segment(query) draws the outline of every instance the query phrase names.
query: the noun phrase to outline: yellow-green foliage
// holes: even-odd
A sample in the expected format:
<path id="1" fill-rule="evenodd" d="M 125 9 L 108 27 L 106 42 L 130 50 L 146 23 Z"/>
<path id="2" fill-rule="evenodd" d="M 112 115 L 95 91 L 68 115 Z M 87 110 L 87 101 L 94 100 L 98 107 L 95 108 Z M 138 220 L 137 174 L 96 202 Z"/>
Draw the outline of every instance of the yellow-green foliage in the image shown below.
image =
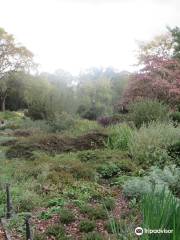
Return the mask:
<path id="1" fill-rule="evenodd" d="M 97 122 L 96 121 L 92 121 L 84 119 L 77 119 L 75 122 L 74 126 L 67 131 L 65 132 L 68 136 L 70 134 L 74 136 L 78 136 L 83 134 L 89 132 L 97 130 L 102 130 L 103 128 L 99 126 Z"/>
<path id="2" fill-rule="evenodd" d="M 152 100 L 148 99 L 146 100 L 140 101 L 130 104 L 129 108 L 130 110 L 130 117 L 131 119 L 135 124 L 138 128 L 143 124 L 148 124 L 152 121 L 158 121 L 156 120 L 162 121 L 167 120 L 168 107 L 160 102 L 156 100 Z"/>
<path id="3" fill-rule="evenodd" d="M 108 130 L 109 134 L 108 141 L 107 139 L 106 145 L 109 149 L 113 149 L 126 150 L 128 149 L 128 145 L 129 141 L 132 136 L 133 132 L 133 129 L 125 123 L 121 124 L 120 124 L 113 126 L 109 127 Z"/>
<path id="4" fill-rule="evenodd" d="M 3 112 L 0 112 L 0 120 L 4 120 L 5 121 L 5 125 L 4 126 L 0 126 L 0 127 L 2 130 L 7 128 L 10 129 L 16 129 L 20 127 L 20 125 L 24 120 L 23 121 L 24 116 L 23 112 L 14 112 L 7 111 Z"/>
<path id="5" fill-rule="evenodd" d="M 13 120 L 20 119 L 25 115 L 21 112 L 16 112 L 6 111 L 4 112 L 0 112 L 0 119 L 9 120 Z"/>
<path id="6" fill-rule="evenodd" d="M 134 131 L 134 132 L 130 140 L 128 145 L 129 151 L 133 159 L 138 161 L 139 163 L 143 163 L 144 165 L 149 164 L 162 164 L 168 160 L 167 147 L 172 144 L 177 142 L 180 137 L 180 127 L 175 128 L 173 124 L 172 123 L 152 122 L 146 127 L 147 126 L 143 126 L 138 130 Z"/>

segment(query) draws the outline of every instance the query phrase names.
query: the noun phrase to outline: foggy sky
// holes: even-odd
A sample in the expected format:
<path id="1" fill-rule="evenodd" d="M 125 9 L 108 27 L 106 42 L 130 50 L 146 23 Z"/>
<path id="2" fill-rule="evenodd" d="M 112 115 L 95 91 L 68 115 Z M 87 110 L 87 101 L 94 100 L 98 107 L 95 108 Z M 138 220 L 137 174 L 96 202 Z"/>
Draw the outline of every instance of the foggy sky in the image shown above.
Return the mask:
<path id="1" fill-rule="evenodd" d="M 82 69 L 94 66 L 101 66 L 103 67 L 112 66 L 121 70 L 130 70 L 132 64 L 136 63 L 135 55 L 135 51 L 137 47 L 136 40 L 146 41 L 151 39 L 155 35 L 160 34 L 166 31 L 166 26 L 180 26 L 180 1 L 176 0 L 0 0 L 0 27 L 13 34 L 17 40 L 23 44 L 33 52 L 35 56 L 35 61 L 40 64 L 40 70 L 45 71 L 53 71 L 58 68 L 62 68 L 76 74 Z"/>

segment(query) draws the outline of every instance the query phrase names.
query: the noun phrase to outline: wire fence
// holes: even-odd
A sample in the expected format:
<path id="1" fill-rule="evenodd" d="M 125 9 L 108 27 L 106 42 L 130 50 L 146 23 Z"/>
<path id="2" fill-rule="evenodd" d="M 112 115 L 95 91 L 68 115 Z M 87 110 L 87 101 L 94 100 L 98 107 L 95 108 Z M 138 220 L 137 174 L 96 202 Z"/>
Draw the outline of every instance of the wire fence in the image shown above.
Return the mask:
<path id="1" fill-rule="evenodd" d="M 10 189 L 10 185 L 8 182 L 5 186 L 6 202 L 4 210 L 4 216 L 7 220 L 11 220 L 15 214 L 13 211 L 13 206 L 11 194 Z M 33 240 L 33 236 L 31 228 L 30 219 L 31 219 L 31 215 L 32 214 L 29 213 L 25 214 L 24 218 L 25 232 L 26 240 Z"/>

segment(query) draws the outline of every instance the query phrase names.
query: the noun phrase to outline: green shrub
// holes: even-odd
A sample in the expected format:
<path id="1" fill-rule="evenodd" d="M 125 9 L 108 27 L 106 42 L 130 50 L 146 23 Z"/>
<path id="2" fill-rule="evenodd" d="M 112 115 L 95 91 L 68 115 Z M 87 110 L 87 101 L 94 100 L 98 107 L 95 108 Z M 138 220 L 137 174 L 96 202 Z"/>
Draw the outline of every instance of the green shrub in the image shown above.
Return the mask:
<path id="1" fill-rule="evenodd" d="M 33 237 L 34 240 L 44 240 L 45 238 L 45 234 L 43 233 L 35 233 Z"/>
<path id="2" fill-rule="evenodd" d="M 105 179 L 109 179 L 113 177 L 115 177 L 121 174 L 125 174 L 129 175 L 137 171 L 137 167 L 129 159 L 125 160 L 124 159 L 122 160 L 110 161 L 106 163 L 98 164 L 97 167 L 97 172 L 101 175 L 99 176 Z"/>
<path id="3" fill-rule="evenodd" d="M 46 120 L 38 120 L 34 121 L 28 118 L 27 118 L 23 121 L 22 121 L 20 125 L 21 129 L 29 129 L 33 132 L 34 130 L 34 132 L 41 131 L 45 133 L 47 132 L 47 133 L 52 131 L 52 127 L 50 126 Z"/>
<path id="4" fill-rule="evenodd" d="M 175 195 L 180 196 L 180 168 L 175 166 L 176 165 L 171 165 L 169 166 L 165 166 L 164 169 L 156 168 L 158 167 L 152 167 L 151 170 L 148 175 L 147 178 L 149 181 L 150 182 L 156 184 L 160 184 L 164 185 L 164 186 L 169 188 Z"/>
<path id="5" fill-rule="evenodd" d="M 49 122 L 49 123 L 51 127 L 53 132 L 58 132 L 66 130 L 70 128 L 73 128 L 75 123 L 75 122 L 72 116 L 69 114 L 65 112 L 63 112 L 59 114 L 56 113 L 53 117 Z"/>
<path id="6" fill-rule="evenodd" d="M 74 126 L 70 128 L 66 131 L 65 132 L 66 135 L 70 135 L 68 134 L 75 136 L 79 136 L 93 131 L 94 132 L 98 130 L 101 130 L 101 128 L 96 121 L 92 121 L 85 119 L 76 119 L 74 120 L 75 122 Z"/>
<path id="7" fill-rule="evenodd" d="M 0 119 L 11 120 L 11 119 L 15 120 L 20 119 L 23 117 L 23 113 L 21 112 L 7 111 L 3 111 L 5 112 L 0 112 Z"/>
<path id="8" fill-rule="evenodd" d="M 41 213 L 39 217 L 41 220 L 47 220 L 52 218 L 52 213 L 48 211 L 45 211 L 41 212 Z"/>
<path id="9" fill-rule="evenodd" d="M 28 107 L 28 111 L 25 112 L 25 114 L 26 116 L 31 118 L 33 120 L 42 120 L 47 119 L 53 115 L 52 109 L 50 109 L 46 103 L 41 101 L 33 101 Z"/>
<path id="10" fill-rule="evenodd" d="M 107 219 L 107 213 L 105 209 L 100 206 L 99 206 L 95 208 L 94 209 L 93 207 L 91 211 L 87 213 L 91 219 L 95 219 L 93 220 L 100 219 L 104 219 L 102 220 Z"/>
<path id="11" fill-rule="evenodd" d="M 93 233 L 89 233 L 85 236 L 84 240 L 104 240 L 103 235 L 102 237 L 99 233 L 95 232 L 91 232 Z"/>
<path id="12" fill-rule="evenodd" d="M 142 126 L 139 130 L 135 131 L 134 131 L 133 135 L 130 140 L 128 145 L 130 154 L 131 154 L 132 158 L 138 162 L 138 163 L 142 164 L 146 167 L 149 165 L 155 165 L 153 164 L 162 165 L 169 162 L 170 158 L 168 155 L 167 150 L 168 146 L 173 144 L 177 142 L 179 140 L 180 136 L 180 127 L 175 128 L 172 123 L 169 123 L 151 122 L 148 127 L 144 126 Z"/>
<path id="13" fill-rule="evenodd" d="M 82 205 L 80 208 L 80 212 L 84 214 L 87 214 L 88 215 L 90 219 L 95 219 L 93 220 L 100 219 L 106 219 L 107 217 L 107 213 L 105 209 L 101 206 L 93 207 L 90 205 Z"/>
<path id="14" fill-rule="evenodd" d="M 63 192 L 64 197 L 69 197 L 67 198 L 75 199 L 77 200 L 86 202 L 91 200 L 92 196 L 97 195 L 101 195 L 105 194 L 105 190 L 100 187 L 96 182 L 88 182 L 81 180 L 83 181 L 73 182 L 75 183 L 71 186 L 68 186 Z"/>
<path id="15" fill-rule="evenodd" d="M 111 182 L 111 186 L 112 185 L 122 186 L 127 180 L 131 179 L 131 176 L 124 175 L 120 175 L 122 176 L 119 176 L 112 180 L 114 181 Z"/>
<path id="16" fill-rule="evenodd" d="M 48 207 L 52 207 L 57 206 L 63 207 L 65 204 L 65 200 L 64 199 L 56 198 L 54 199 L 50 199 L 48 202 Z"/>
<path id="17" fill-rule="evenodd" d="M 177 123 L 180 123 L 180 112 L 176 111 L 178 112 L 173 112 L 169 115 L 170 119 L 173 119 L 171 120 Z"/>
<path id="18" fill-rule="evenodd" d="M 60 212 L 60 221 L 65 224 L 68 224 L 74 221 L 75 220 L 75 216 L 74 216 L 73 212 L 67 209 L 62 209 Z"/>
<path id="19" fill-rule="evenodd" d="M 180 224 L 179 220 L 180 212 L 180 203 L 169 191 L 168 195 L 165 190 L 163 190 L 157 194 L 158 193 L 154 190 L 148 194 L 144 196 L 142 202 L 141 206 L 141 210 L 143 215 L 143 226 L 141 227 L 148 229 L 161 229 L 172 230 L 172 234 L 166 234 L 166 239 L 169 240 L 174 239 L 178 239 L 180 235 Z M 152 234 L 148 234 L 150 235 L 146 235 L 142 236 L 142 239 L 149 240 L 154 240 L 156 235 Z M 164 238 L 165 234 L 158 234 L 158 240 L 164 240 Z"/>
<path id="20" fill-rule="evenodd" d="M 152 121 L 156 121 L 158 120 L 160 121 L 165 120 L 167 119 L 168 107 L 160 102 L 155 100 L 142 100 L 144 101 L 139 101 L 131 104 L 129 107 L 131 119 L 133 120 L 137 128 L 138 126 L 138 128 L 143 124 L 148 124 Z"/>
<path id="21" fill-rule="evenodd" d="M 114 238 L 112 239 L 123 240 L 134 240 L 136 239 L 134 233 L 134 231 L 135 227 L 133 223 L 130 223 L 126 221 L 121 219 L 119 221 L 111 216 L 109 216 L 109 220 L 105 227 L 108 232 L 108 233 L 113 234 Z"/>
<path id="22" fill-rule="evenodd" d="M 79 228 L 81 232 L 83 232 L 87 233 L 93 231 L 96 225 L 95 222 L 88 220 L 84 220 L 80 222 L 80 224 Z"/>
<path id="23" fill-rule="evenodd" d="M 79 114 L 79 116 L 85 119 L 92 120 L 96 120 L 101 114 L 102 116 L 102 114 L 104 110 L 104 108 L 100 106 L 96 107 L 95 106 L 93 107 L 88 107 L 84 105 L 81 105 L 78 107 L 77 114 Z"/>
<path id="24" fill-rule="evenodd" d="M 46 233 L 47 236 L 52 236 L 57 238 L 65 235 L 65 230 L 63 226 L 59 224 L 54 224 L 56 225 L 53 225 L 49 227 L 48 228 L 45 233 Z"/>
<path id="25" fill-rule="evenodd" d="M 116 219 L 109 219 L 109 220 L 105 225 L 105 229 L 106 229 L 108 233 L 113 234 L 116 232 L 119 232 L 121 228 L 121 226 L 120 222 Z"/>
<path id="26" fill-rule="evenodd" d="M 35 192 L 25 189 L 19 189 L 21 188 L 17 186 L 17 187 L 12 188 L 13 203 L 14 207 L 17 212 L 29 212 L 33 210 L 33 209 L 41 204 L 41 200 L 39 196 Z"/>
<path id="27" fill-rule="evenodd" d="M 128 148 L 129 139 L 131 138 L 133 130 L 126 124 L 120 124 L 115 126 L 109 127 L 110 135 L 106 143 L 106 147 L 110 149 L 114 149 L 127 150 Z"/>
<path id="28" fill-rule="evenodd" d="M 102 176 L 100 177 L 107 179 L 117 175 L 121 170 L 119 166 L 117 164 L 113 163 L 107 163 L 105 164 L 104 164 L 100 166 L 97 168 L 97 172 Z"/>
<path id="29" fill-rule="evenodd" d="M 78 160 L 74 161 L 75 160 L 67 160 L 69 161 L 64 161 L 64 164 L 62 161 L 61 169 L 59 169 L 59 170 L 72 174 L 73 177 L 77 179 L 79 179 L 94 180 L 96 176 L 96 173 L 92 167 L 93 166 L 88 166 L 87 164 L 82 162 Z"/>
<path id="30" fill-rule="evenodd" d="M 100 157 L 98 156 L 97 155 L 94 151 L 88 150 L 87 151 L 83 151 L 78 154 L 78 156 L 82 162 L 95 161 Z"/>
<path id="31" fill-rule="evenodd" d="M 0 145 L 7 144 L 5 143 L 11 142 L 15 142 L 16 140 L 16 138 L 15 137 L 7 136 L 0 136 Z"/>
<path id="32" fill-rule="evenodd" d="M 105 209 L 109 210 L 113 210 L 115 206 L 115 200 L 111 197 L 107 197 L 109 198 L 105 198 L 103 202 Z"/>
<path id="33" fill-rule="evenodd" d="M 36 147 L 30 144 L 25 144 L 27 143 L 21 144 L 18 143 L 14 145 L 9 148 L 6 153 L 6 157 L 10 159 L 19 158 L 24 158 L 30 160 L 34 159 L 33 158 L 33 151 L 36 150 Z"/>
<path id="34" fill-rule="evenodd" d="M 109 127 L 107 126 L 118 124 L 122 122 L 128 121 L 128 117 L 127 114 L 115 114 L 111 116 L 103 116 L 99 117 L 97 121 L 98 121 L 98 123 L 104 127 Z"/>
<path id="35" fill-rule="evenodd" d="M 176 165 L 180 166 L 180 141 L 177 142 L 173 144 L 168 147 L 168 153 L 174 160 Z"/>
<path id="36" fill-rule="evenodd" d="M 26 217 L 22 214 L 14 214 L 9 220 L 6 225 L 5 225 L 7 229 L 12 231 L 12 230 L 16 229 L 16 231 L 20 233 L 22 236 L 24 233 L 24 217 Z"/>
<path id="37" fill-rule="evenodd" d="M 126 196 L 133 197 L 140 197 L 144 194 L 151 192 L 155 185 L 156 187 L 156 191 L 160 191 L 165 188 L 168 193 L 170 189 L 174 194 L 179 195 L 180 193 L 180 169 L 175 167 L 174 165 L 170 166 L 165 166 L 163 170 L 157 167 L 152 167 L 150 171 L 147 176 L 141 177 L 134 177 L 125 182 L 123 186 L 123 191 Z"/>
<path id="38" fill-rule="evenodd" d="M 123 187 L 123 191 L 125 195 L 125 196 L 130 197 L 139 197 L 146 193 L 150 192 L 152 188 L 152 184 L 147 180 L 146 181 L 143 179 L 139 177 L 132 177 L 132 178 L 124 183 Z"/>
<path id="39" fill-rule="evenodd" d="M 80 212 L 83 214 L 88 214 L 88 213 L 93 211 L 92 207 L 93 206 L 84 204 L 80 206 Z"/>

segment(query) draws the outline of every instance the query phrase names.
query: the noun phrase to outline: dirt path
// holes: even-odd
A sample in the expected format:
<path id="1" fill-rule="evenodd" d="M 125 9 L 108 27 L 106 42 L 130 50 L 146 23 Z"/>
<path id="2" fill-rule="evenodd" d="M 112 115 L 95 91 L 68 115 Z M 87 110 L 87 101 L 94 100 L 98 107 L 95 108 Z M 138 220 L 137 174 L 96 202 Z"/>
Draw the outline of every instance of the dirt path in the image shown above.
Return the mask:
<path id="1" fill-rule="evenodd" d="M 2 225 L 0 223 L 0 240 L 5 240 L 6 239 L 5 236 L 3 228 L 2 230 Z"/>

